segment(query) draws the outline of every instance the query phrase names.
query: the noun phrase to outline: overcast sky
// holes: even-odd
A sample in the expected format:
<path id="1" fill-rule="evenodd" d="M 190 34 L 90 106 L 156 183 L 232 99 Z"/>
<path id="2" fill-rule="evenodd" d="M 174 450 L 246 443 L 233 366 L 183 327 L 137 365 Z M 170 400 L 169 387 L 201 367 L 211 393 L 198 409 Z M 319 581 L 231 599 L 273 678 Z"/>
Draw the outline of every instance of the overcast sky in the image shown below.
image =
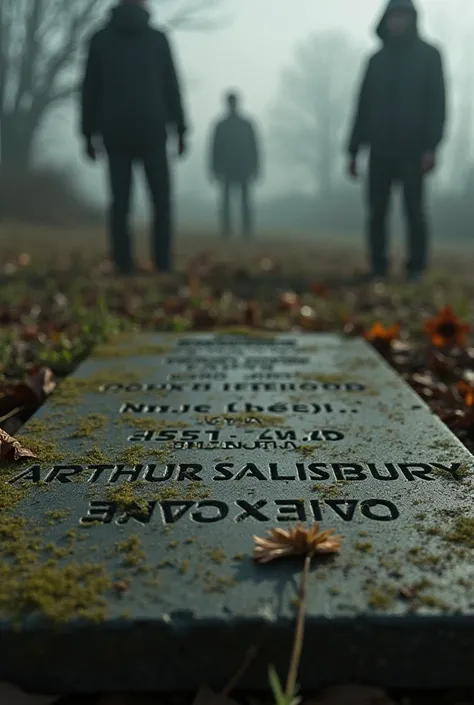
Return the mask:
<path id="1" fill-rule="evenodd" d="M 226 22 L 223 28 L 213 32 L 174 32 L 171 39 L 180 73 L 183 79 L 185 100 L 192 129 L 192 150 L 185 163 L 179 165 L 178 181 L 181 189 L 190 190 L 205 168 L 205 152 L 210 124 L 222 110 L 222 93 L 230 87 L 240 89 L 245 96 L 244 107 L 265 129 L 277 93 L 281 70 L 291 63 L 296 48 L 311 33 L 327 29 L 339 29 L 351 35 L 369 52 L 377 46 L 373 28 L 386 4 L 385 0 L 222 0 Z M 449 36 L 451 20 L 459 34 L 459 11 L 474 5 L 472 0 L 444 0 L 417 0 L 421 30 L 427 37 L 436 39 L 443 46 L 442 32 Z M 90 167 L 81 165 L 74 133 L 76 124 L 68 119 L 61 129 L 69 131 L 71 148 L 67 153 L 67 160 L 77 169 L 82 184 L 87 191 L 94 193 L 103 181 L 100 175 L 94 175 Z M 347 66 L 355 81 L 359 80 L 361 66 Z M 160 16 L 158 11 L 154 18 L 159 24 Z M 271 180 L 263 190 L 272 188 Z M 444 18 L 440 24 L 440 7 Z M 158 0 L 153 5 L 160 7 Z M 61 149 L 62 160 L 66 159 Z"/>

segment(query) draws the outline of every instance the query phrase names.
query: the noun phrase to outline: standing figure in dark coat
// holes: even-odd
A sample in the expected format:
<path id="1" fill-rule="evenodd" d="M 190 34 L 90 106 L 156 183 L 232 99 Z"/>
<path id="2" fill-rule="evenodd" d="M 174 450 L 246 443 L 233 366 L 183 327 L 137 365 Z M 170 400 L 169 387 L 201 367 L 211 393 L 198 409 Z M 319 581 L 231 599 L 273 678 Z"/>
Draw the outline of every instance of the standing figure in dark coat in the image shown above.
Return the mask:
<path id="1" fill-rule="evenodd" d="M 111 203 L 109 218 L 109 232 L 113 259 L 119 272 L 126 274 L 134 271 L 129 222 L 133 163 L 137 161 L 143 164 L 154 212 L 154 221 L 152 235 L 152 250 L 154 264 L 159 271 L 169 271 L 172 266 L 172 234 L 169 173 L 166 149 L 167 126 L 173 126 L 177 134 L 179 155 L 184 154 L 186 128 L 178 80 L 168 40 L 164 33 L 151 27 L 145 0 L 124 0 L 112 10 L 110 21 L 91 38 L 86 69 L 82 87 L 82 129 L 87 157 L 96 160 L 95 138 L 101 137 L 107 154 L 110 179 Z"/>
<path id="2" fill-rule="evenodd" d="M 417 29 L 417 12 L 411 0 L 390 0 L 376 31 L 384 46 L 370 58 L 363 80 L 348 149 L 350 155 L 349 172 L 354 179 L 358 176 L 357 155 L 361 147 L 368 147 L 370 151 L 368 186 L 368 240 L 371 268 L 368 278 L 383 277 L 388 273 L 387 244 L 387 217 L 392 183 L 399 182 L 403 189 L 404 205 L 407 222 L 408 260 L 406 264 L 407 279 L 414 281 L 421 279 L 427 264 L 428 236 L 424 202 L 424 176 L 434 169 L 436 162 L 436 151 L 442 139 L 445 125 L 445 86 L 441 55 L 437 49 L 420 38 Z"/>
<path id="3" fill-rule="evenodd" d="M 213 131 L 211 149 L 211 162 L 210 166 L 211 176 L 218 180 L 221 186 L 221 229 L 223 237 L 229 237 L 232 229 L 231 224 L 230 203 L 231 193 L 235 188 L 240 191 L 242 211 L 242 229 L 245 237 L 251 237 L 253 228 L 252 208 L 250 194 L 252 181 L 259 177 L 259 153 L 258 142 L 255 128 L 252 122 L 240 114 L 237 96 L 233 92 L 226 95 L 228 110 L 228 116 L 218 122 Z"/>

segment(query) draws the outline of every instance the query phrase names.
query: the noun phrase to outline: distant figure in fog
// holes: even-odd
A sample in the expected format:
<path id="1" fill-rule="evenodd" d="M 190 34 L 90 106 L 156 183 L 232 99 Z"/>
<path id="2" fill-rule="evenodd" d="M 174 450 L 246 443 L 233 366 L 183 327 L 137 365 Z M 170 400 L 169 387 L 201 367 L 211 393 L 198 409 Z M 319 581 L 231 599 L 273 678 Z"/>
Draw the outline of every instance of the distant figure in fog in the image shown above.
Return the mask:
<path id="1" fill-rule="evenodd" d="M 179 155 L 184 155 L 186 127 L 178 80 L 169 44 L 165 34 L 151 27 L 145 0 L 123 0 L 112 10 L 109 22 L 91 38 L 82 89 L 82 131 L 85 141 L 86 156 L 94 162 L 96 158 L 96 138 L 101 138 L 108 158 L 111 202 L 108 225 L 113 259 L 119 272 L 130 275 L 134 269 L 129 222 L 133 162 L 139 162 L 143 164 L 154 212 L 154 221 L 152 233 L 152 255 L 154 264 L 159 271 L 169 271 L 172 266 L 172 230 L 170 200 L 170 184 L 166 148 L 167 127 L 172 126 L 177 134 Z"/>
<path id="2" fill-rule="evenodd" d="M 211 176 L 217 180 L 221 187 L 221 232 L 224 237 L 229 237 L 232 231 L 230 210 L 231 192 L 235 190 L 240 192 L 242 215 L 242 230 L 245 237 L 250 238 L 253 233 L 253 219 L 251 199 L 251 183 L 259 177 L 259 147 L 255 128 L 250 120 L 242 116 L 239 110 L 239 100 L 235 93 L 226 94 L 227 116 L 218 122 L 213 131 L 212 137 L 210 166 Z"/>
<path id="3" fill-rule="evenodd" d="M 408 259 L 406 263 L 406 277 L 412 281 L 421 280 L 427 265 L 428 232 L 424 202 L 424 177 L 435 168 L 437 148 L 442 139 L 445 125 L 445 88 L 442 59 L 439 51 L 419 37 L 417 27 L 417 12 L 411 0 L 390 0 L 377 28 L 377 33 L 384 46 L 370 58 L 362 84 L 349 146 L 349 174 L 356 179 L 358 175 L 357 155 L 361 147 L 368 147 L 370 151 L 368 183 L 368 241 L 371 269 L 366 279 L 383 277 L 388 273 L 389 263 L 387 257 L 387 217 L 392 184 L 398 182 L 402 186 L 407 225 Z"/>

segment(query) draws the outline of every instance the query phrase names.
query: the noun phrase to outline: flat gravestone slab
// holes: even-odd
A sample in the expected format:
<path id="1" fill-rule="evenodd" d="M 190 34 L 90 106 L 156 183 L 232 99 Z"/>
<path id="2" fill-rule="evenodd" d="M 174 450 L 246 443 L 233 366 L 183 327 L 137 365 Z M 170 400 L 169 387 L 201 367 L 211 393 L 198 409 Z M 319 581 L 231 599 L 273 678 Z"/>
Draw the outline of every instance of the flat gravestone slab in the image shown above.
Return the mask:
<path id="1" fill-rule="evenodd" d="M 472 456 L 366 342 L 332 335 L 230 337 L 206 335 L 144 336 L 102 348 L 59 388 L 18 437 L 39 459 L 0 471 L 2 558 L 0 566 L 0 677 L 36 691 L 65 692 L 194 688 L 202 681 L 221 688 L 242 662 L 250 645 L 259 644 L 259 655 L 241 682 L 243 687 L 266 687 L 269 662 L 285 676 L 291 648 L 300 560 L 258 566 L 252 562 L 253 535 L 264 535 L 267 529 L 317 521 L 345 536 L 340 555 L 316 563 L 310 578 L 306 638 L 299 679 L 305 688 L 344 682 L 369 682 L 401 687 L 443 687 L 474 685 L 474 511 L 472 495 Z"/>

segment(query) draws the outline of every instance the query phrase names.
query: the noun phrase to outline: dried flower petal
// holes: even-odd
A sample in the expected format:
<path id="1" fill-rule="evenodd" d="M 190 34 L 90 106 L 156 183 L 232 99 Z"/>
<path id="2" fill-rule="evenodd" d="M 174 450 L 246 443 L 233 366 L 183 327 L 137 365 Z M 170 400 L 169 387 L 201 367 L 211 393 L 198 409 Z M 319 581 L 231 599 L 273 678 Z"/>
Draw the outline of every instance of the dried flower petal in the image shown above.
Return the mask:
<path id="1" fill-rule="evenodd" d="M 470 328 L 468 324 L 463 323 L 459 320 L 451 307 L 447 304 L 437 315 L 432 318 L 425 321 L 424 330 L 427 336 L 431 338 L 432 344 L 436 347 L 443 347 L 455 345 L 463 346 Z"/>
<path id="2" fill-rule="evenodd" d="M 295 528 L 291 528 L 287 530 L 279 529 L 272 529 L 268 532 L 269 537 L 260 537 L 254 536 L 255 547 L 253 557 L 257 562 L 264 563 L 280 558 L 288 556 L 306 554 L 329 554 L 339 552 L 343 536 L 332 536 L 336 529 L 331 529 L 321 532 L 319 530 L 319 523 L 315 522 L 313 526 L 307 529 L 300 524 Z"/>
<path id="3" fill-rule="evenodd" d="M 391 342 L 399 337 L 401 328 L 399 324 L 395 324 L 391 327 L 387 327 L 380 323 L 376 321 L 373 325 L 371 329 L 364 334 L 365 338 L 370 341 L 378 341 Z"/>

